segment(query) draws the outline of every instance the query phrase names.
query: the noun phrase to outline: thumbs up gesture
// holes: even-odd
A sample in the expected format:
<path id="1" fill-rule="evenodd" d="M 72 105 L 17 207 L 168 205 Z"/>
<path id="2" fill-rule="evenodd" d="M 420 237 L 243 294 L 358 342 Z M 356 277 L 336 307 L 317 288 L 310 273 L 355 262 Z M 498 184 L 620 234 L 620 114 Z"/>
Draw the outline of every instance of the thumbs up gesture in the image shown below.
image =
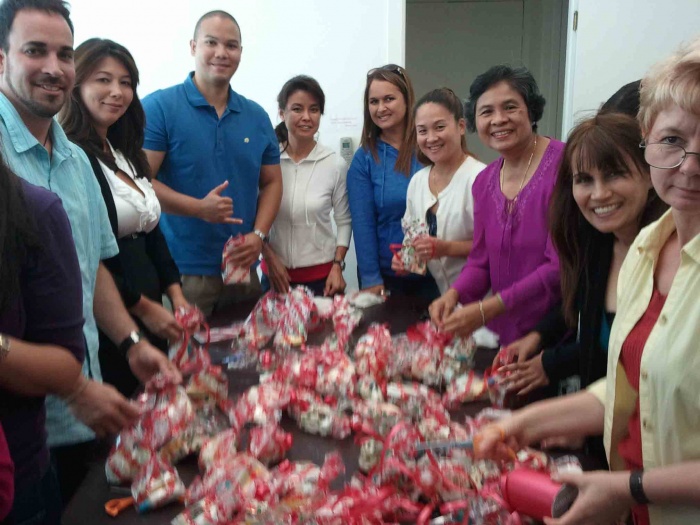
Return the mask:
<path id="1" fill-rule="evenodd" d="M 212 223 L 237 224 L 241 224 L 243 220 L 233 217 L 233 202 L 231 198 L 220 195 L 229 184 L 228 180 L 223 183 L 217 186 L 208 193 L 204 198 L 200 200 L 200 210 L 198 216 L 203 220 Z"/>

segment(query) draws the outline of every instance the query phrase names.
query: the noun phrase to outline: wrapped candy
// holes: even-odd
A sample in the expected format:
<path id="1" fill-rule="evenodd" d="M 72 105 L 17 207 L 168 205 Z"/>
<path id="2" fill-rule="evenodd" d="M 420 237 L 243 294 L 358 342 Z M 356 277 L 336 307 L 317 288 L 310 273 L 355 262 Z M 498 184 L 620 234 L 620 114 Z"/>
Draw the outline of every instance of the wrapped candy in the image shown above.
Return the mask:
<path id="1" fill-rule="evenodd" d="M 222 279 L 224 284 L 241 284 L 250 282 L 250 268 L 246 267 L 242 267 L 235 264 L 232 259 L 236 248 L 245 243 L 245 237 L 241 234 L 229 238 L 225 244 L 222 254 L 222 260 L 221 269 Z"/>
<path id="2" fill-rule="evenodd" d="M 286 432 L 274 423 L 270 423 L 265 426 L 252 428 L 249 434 L 248 453 L 264 464 L 268 465 L 276 463 L 283 459 L 286 454 L 291 448 L 293 440 L 291 434 Z"/>
<path id="3" fill-rule="evenodd" d="M 430 417 L 437 419 L 445 423 L 450 420 L 449 414 L 443 405 L 439 395 L 428 387 L 419 383 L 402 383 L 392 382 L 387 385 L 386 392 L 386 397 L 387 401 L 396 405 L 409 417 L 415 421 L 425 418 Z"/>
<path id="4" fill-rule="evenodd" d="M 180 370 L 187 365 L 190 359 L 190 354 L 194 354 L 196 349 L 203 345 L 205 352 L 209 344 L 209 328 L 204 315 L 196 306 L 190 305 L 186 307 L 179 307 L 174 314 L 176 320 L 182 328 L 183 332 L 179 342 L 171 346 L 169 353 L 169 357 Z M 204 342 L 200 344 L 194 336 L 200 333 L 199 337 L 204 338 Z"/>
<path id="5" fill-rule="evenodd" d="M 239 440 L 239 434 L 238 430 L 231 428 L 220 433 L 205 441 L 202 445 L 199 456 L 199 467 L 201 471 L 206 473 L 213 465 L 224 464 L 228 458 L 236 454 Z"/>
<path id="6" fill-rule="evenodd" d="M 351 433 L 352 427 L 350 418 L 341 411 L 338 406 L 326 403 L 312 391 L 302 390 L 297 392 L 296 397 L 289 405 L 288 409 L 289 415 L 296 420 L 299 427 L 309 433 L 324 436 L 331 436 L 337 439 L 343 439 Z"/>
<path id="7" fill-rule="evenodd" d="M 487 382 L 482 378 L 477 376 L 473 370 L 468 373 L 460 376 L 452 383 L 447 386 L 443 399 L 444 406 L 451 408 L 455 408 L 461 403 L 465 403 L 483 398 L 487 392 Z"/>
<path id="8" fill-rule="evenodd" d="M 310 496 L 328 491 L 331 482 L 344 472 L 345 468 L 339 453 L 334 452 L 326 455 L 322 467 L 310 462 L 295 462 L 285 461 L 272 471 L 273 481 L 273 492 L 280 497 L 299 496 Z"/>
<path id="9" fill-rule="evenodd" d="M 345 351 L 352 333 L 361 321 L 362 317 L 362 313 L 351 305 L 346 296 L 342 295 L 336 295 L 333 299 L 333 305 L 332 320 L 334 332 L 336 338 L 338 350 Z"/>
<path id="10" fill-rule="evenodd" d="M 377 465 L 381 457 L 383 449 L 383 439 L 367 438 L 361 443 L 358 461 L 358 464 L 360 471 L 367 473 Z"/>
<path id="11" fill-rule="evenodd" d="M 281 418 L 281 411 L 287 407 L 294 396 L 289 385 L 274 381 L 268 381 L 256 386 L 251 387 L 239 397 L 229 415 L 232 424 L 235 428 L 242 429 L 245 424 L 253 423 L 262 427 L 269 422 L 279 422 Z"/>
<path id="12" fill-rule="evenodd" d="M 386 381 L 386 369 L 392 353 L 392 343 L 390 331 L 386 326 L 377 324 L 372 324 L 368 329 L 366 334 L 361 337 L 357 343 L 354 351 L 356 371 L 358 375 L 364 376 L 367 375 L 374 377 L 380 385 Z"/>
<path id="13" fill-rule="evenodd" d="M 228 398 L 228 380 L 226 375 L 219 366 L 210 365 L 200 369 L 191 376 L 187 384 L 186 391 L 191 398 L 198 399 L 207 399 L 214 402 L 222 401 Z"/>
<path id="14" fill-rule="evenodd" d="M 282 314 L 279 321 L 278 329 L 274 338 L 274 345 L 280 347 L 287 348 L 295 346 L 299 346 L 306 342 L 307 334 L 307 327 L 310 321 L 312 311 L 314 307 L 313 294 L 309 289 L 303 286 L 292 287 L 286 295 Z"/>
<path id="15" fill-rule="evenodd" d="M 250 501 L 263 498 L 271 493 L 270 484 L 272 478 L 270 473 L 264 465 L 248 454 L 242 453 L 227 457 L 225 463 L 218 463 L 210 467 L 203 478 L 196 478 L 189 487 L 185 495 L 185 503 L 189 505 L 208 496 L 218 498 L 222 501 L 228 500 L 232 509 L 237 510 Z"/>
<path id="16" fill-rule="evenodd" d="M 179 500 L 185 494 L 185 487 L 174 467 L 158 455 L 152 455 L 142 467 L 132 484 L 132 496 L 138 512 L 143 513 L 166 505 L 171 502 Z"/>
<path id="17" fill-rule="evenodd" d="M 379 402 L 369 402 L 359 401 L 354 404 L 353 426 L 356 427 L 366 425 L 380 436 L 386 436 L 396 424 L 405 419 L 404 413 L 395 405 L 389 403 Z"/>
<path id="18" fill-rule="evenodd" d="M 402 227 L 404 234 L 404 238 L 400 249 L 396 254 L 405 270 L 415 274 L 425 275 L 427 270 L 427 262 L 419 257 L 416 252 L 414 246 L 415 241 L 424 236 L 428 236 L 428 228 L 424 221 L 402 219 Z"/>
<path id="19" fill-rule="evenodd" d="M 157 451 L 175 436 L 185 432 L 194 419 L 194 409 L 184 389 L 180 386 L 173 384 L 171 379 L 158 373 L 146 386 L 146 391 L 138 399 L 141 415 L 137 422 L 120 433 L 114 446 L 107 459 L 105 469 L 108 482 L 116 484 L 132 481 L 141 467 L 153 453 Z"/>
<path id="20" fill-rule="evenodd" d="M 246 336 L 246 342 L 252 347 L 259 350 L 266 346 L 275 334 L 284 310 L 284 296 L 271 291 L 264 295 L 257 303 L 244 323 Z"/>

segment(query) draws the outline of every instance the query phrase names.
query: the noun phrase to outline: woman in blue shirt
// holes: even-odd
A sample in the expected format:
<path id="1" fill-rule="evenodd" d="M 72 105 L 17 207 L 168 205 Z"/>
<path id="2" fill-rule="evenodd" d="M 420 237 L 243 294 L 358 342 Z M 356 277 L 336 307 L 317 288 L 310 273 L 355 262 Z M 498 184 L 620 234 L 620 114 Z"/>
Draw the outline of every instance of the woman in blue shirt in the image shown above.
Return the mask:
<path id="1" fill-rule="evenodd" d="M 413 274 L 398 277 L 391 269 L 392 254 L 390 244 L 401 243 L 404 237 L 400 222 L 405 213 L 407 189 L 411 178 L 421 167 L 416 158 L 415 128 L 411 109 L 414 103 L 414 95 L 411 82 L 404 68 L 393 64 L 371 70 L 368 74 L 364 98 L 364 123 L 360 150 L 356 152 L 347 175 L 347 184 L 358 265 L 359 288 L 382 295 L 386 290 L 409 295 L 417 295 L 431 300 L 439 296 L 439 291 L 433 277 Z"/>

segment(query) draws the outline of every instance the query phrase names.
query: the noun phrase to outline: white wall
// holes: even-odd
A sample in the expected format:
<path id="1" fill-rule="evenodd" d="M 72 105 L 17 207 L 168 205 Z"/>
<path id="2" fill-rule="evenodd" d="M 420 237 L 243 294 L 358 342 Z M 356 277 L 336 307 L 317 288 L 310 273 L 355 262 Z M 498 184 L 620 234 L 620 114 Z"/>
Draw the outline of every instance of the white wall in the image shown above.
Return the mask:
<path id="1" fill-rule="evenodd" d="M 570 4 L 565 102 L 565 116 L 562 127 L 565 136 L 579 118 L 584 118 L 594 111 L 616 91 L 625 84 L 641 78 L 649 67 L 672 52 L 682 43 L 700 35 L 700 0 L 667 0 L 663 2 L 656 0 L 571 0 Z M 578 30 L 574 32 L 572 26 L 573 12 L 578 10 Z"/>
<path id="2" fill-rule="evenodd" d="M 243 49 L 241 65 L 232 81 L 234 90 L 263 105 L 275 125 L 277 121 L 276 97 L 283 83 L 296 74 L 308 74 L 318 79 L 326 94 L 326 110 L 320 126 L 320 141 L 338 150 L 340 137 L 351 136 L 357 148 L 362 128 L 364 82 L 368 69 L 391 62 L 404 64 L 405 5 L 403 0 L 264 0 L 122 0 L 115 2 L 104 0 L 71 0 L 72 16 L 75 27 L 76 45 L 88 38 L 97 36 L 112 39 L 126 46 L 134 55 L 141 74 L 140 97 L 157 89 L 182 82 L 193 67 L 193 60 L 189 53 L 189 44 L 196 21 L 204 12 L 222 8 L 235 16 L 241 26 Z M 357 288 L 354 248 L 349 255 L 345 278 L 351 288 Z"/>

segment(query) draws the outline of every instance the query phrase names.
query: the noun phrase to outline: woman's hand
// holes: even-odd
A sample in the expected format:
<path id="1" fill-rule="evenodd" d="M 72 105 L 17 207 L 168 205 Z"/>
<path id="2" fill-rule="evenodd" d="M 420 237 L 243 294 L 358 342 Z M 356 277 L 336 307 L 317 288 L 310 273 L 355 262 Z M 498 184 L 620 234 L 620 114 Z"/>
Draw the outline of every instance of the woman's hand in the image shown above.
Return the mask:
<path id="1" fill-rule="evenodd" d="M 344 279 L 340 265 L 334 263 L 330 272 L 327 278 L 324 290 L 324 296 L 332 296 L 343 293 L 346 287 L 346 283 Z"/>
<path id="2" fill-rule="evenodd" d="M 413 245 L 416 254 L 420 260 L 426 262 L 432 259 L 439 258 L 438 250 L 439 244 L 439 239 L 427 235 L 423 235 L 414 240 Z"/>
<path id="3" fill-rule="evenodd" d="M 525 395 L 535 389 L 549 385 L 550 381 L 544 370 L 542 363 L 543 352 L 540 353 L 528 361 L 515 363 L 506 366 L 501 369 L 505 372 L 512 372 L 505 381 L 508 383 L 508 390 L 512 391 L 516 391 L 519 396 Z"/>
<path id="4" fill-rule="evenodd" d="M 391 265 L 391 269 L 399 276 L 403 275 L 407 275 L 409 273 L 404 267 L 403 263 L 400 258 L 398 254 L 394 254 L 392 258 Z"/>
<path id="5" fill-rule="evenodd" d="M 444 318 L 442 330 L 449 333 L 453 333 L 459 336 L 467 337 L 484 325 L 481 310 L 478 303 L 471 303 L 455 310 L 450 314 Z"/>
<path id="6" fill-rule="evenodd" d="M 520 415 L 516 413 L 515 415 L 485 426 L 476 435 L 473 441 L 474 453 L 477 458 L 483 458 L 509 461 L 513 459 L 516 452 L 529 444 Z"/>
<path id="7" fill-rule="evenodd" d="M 437 327 L 441 329 L 443 328 L 444 320 L 451 314 L 458 302 L 458 294 L 456 290 L 450 289 L 439 298 L 432 302 L 429 308 L 429 313 L 432 321 Z"/>
<path id="8" fill-rule="evenodd" d="M 268 276 L 273 289 L 276 293 L 287 293 L 290 288 L 290 278 L 286 268 L 279 258 L 269 246 L 266 246 L 263 254 L 268 270 Z"/>
<path id="9" fill-rule="evenodd" d="M 588 473 L 578 474 L 570 473 L 553 476 L 554 481 L 574 485 L 578 488 L 579 494 L 571 508 L 561 518 L 544 518 L 544 524 L 549 525 L 611 525 L 619 523 L 624 519 L 635 502 L 631 496 L 629 488 L 629 472 L 616 472 L 597 471 Z"/>
<path id="10" fill-rule="evenodd" d="M 98 437 L 117 433 L 127 426 L 135 422 L 139 415 L 139 411 L 137 405 L 126 398 L 110 385 L 97 382 L 83 377 L 84 385 L 80 386 L 80 393 L 67 404 L 75 417 L 93 430 Z"/>
<path id="11" fill-rule="evenodd" d="M 164 339 L 171 341 L 176 341 L 181 337 L 182 329 L 172 313 L 165 308 L 160 304 L 144 296 L 142 296 L 138 303 L 131 308 L 131 312 L 139 318 L 150 332 Z"/>
<path id="12" fill-rule="evenodd" d="M 533 331 L 508 345 L 505 350 L 508 362 L 514 361 L 520 363 L 524 362 L 534 355 L 540 349 L 541 335 L 537 331 Z M 494 359 L 493 366 L 497 365 L 498 356 Z"/>

